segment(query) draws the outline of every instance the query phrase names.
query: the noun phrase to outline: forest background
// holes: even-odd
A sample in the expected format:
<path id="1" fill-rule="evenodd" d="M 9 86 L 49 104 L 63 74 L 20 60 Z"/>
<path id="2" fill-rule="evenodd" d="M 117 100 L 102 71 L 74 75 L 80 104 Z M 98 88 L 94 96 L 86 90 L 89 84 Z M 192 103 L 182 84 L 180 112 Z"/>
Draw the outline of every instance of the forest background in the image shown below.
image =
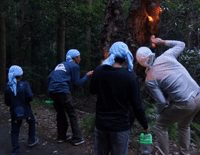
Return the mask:
<path id="1" fill-rule="evenodd" d="M 48 76 L 57 64 L 65 60 L 65 55 L 68 50 L 74 48 L 79 50 L 81 54 L 80 73 L 82 78 L 87 71 L 92 70 L 99 65 L 103 58 L 104 42 L 101 40 L 105 39 L 105 22 L 107 14 L 111 13 L 108 6 L 120 3 L 122 8 L 115 8 L 121 11 L 120 14 L 122 20 L 121 31 L 126 31 L 127 26 L 130 13 L 133 7 L 133 3 L 142 4 L 143 0 L 54 0 L 1 0 L 0 5 L 0 91 L 3 92 L 7 81 L 7 74 L 10 66 L 16 64 L 21 66 L 24 71 L 24 80 L 28 81 L 36 98 L 40 100 L 44 100 L 48 99 L 48 90 L 47 80 Z M 162 10 L 160 14 L 159 27 L 159 32 L 156 37 L 160 37 L 164 40 L 180 40 L 186 42 L 186 47 L 178 59 L 184 65 L 196 82 L 200 85 L 200 22 L 200 0 L 162 0 L 160 5 Z M 151 96 L 146 89 L 142 82 L 141 77 L 141 89 L 144 103 L 149 119 L 152 124 L 152 128 L 157 115 L 155 112 L 155 103 Z M 75 98 L 92 98 L 95 106 L 95 97 L 90 96 L 88 89 L 89 81 L 80 89 L 72 88 L 72 93 Z M 197 115 L 192 125 L 192 140 L 196 143 L 200 145 L 200 116 Z M 173 125 L 170 134 L 171 139 L 177 139 L 177 125 Z M 158 46 L 154 51 L 157 57 L 166 50 L 165 46 Z M 131 50 L 134 55 L 136 51 Z M 133 63 L 136 63 L 136 57 Z"/>

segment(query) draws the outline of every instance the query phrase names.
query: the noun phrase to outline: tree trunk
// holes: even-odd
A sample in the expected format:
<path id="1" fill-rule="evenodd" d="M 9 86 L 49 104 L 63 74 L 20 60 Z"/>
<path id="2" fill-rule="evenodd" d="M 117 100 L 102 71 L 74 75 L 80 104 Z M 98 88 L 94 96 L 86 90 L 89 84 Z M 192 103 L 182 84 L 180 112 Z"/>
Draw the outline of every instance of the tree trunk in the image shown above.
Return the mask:
<path id="1" fill-rule="evenodd" d="M 62 19 L 58 19 L 58 30 L 57 34 L 58 32 L 57 37 L 57 63 L 60 63 L 64 61 L 65 59 L 65 19 L 61 18 Z"/>
<path id="2" fill-rule="evenodd" d="M 186 48 L 190 49 L 191 47 L 191 37 L 192 31 L 191 33 L 192 29 L 191 30 L 190 25 L 193 25 L 193 21 L 191 20 L 192 16 L 192 10 L 188 9 L 187 12 L 186 23 L 190 29 L 186 32 L 185 39 Z"/>
<path id="3" fill-rule="evenodd" d="M 118 41 L 122 41 L 123 39 L 123 16 L 122 11 L 123 0 L 109 0 L 106 7 L 104 20 L 103 23 L 103 29 L 101 39 L 102 49 L 104 57 L 104 58 L 108 57 L 109 51 L 109 49 L 114 42 Z"/>
<path id="4" fill-rule="evenodd" d="M 145 68 L 138 64 L 136 60 L 136 52 L 139 47 L 144 46 L 151 48 L 150 39 L 151 35 L 155 35 L 157 38 L 159 31 L 159 10 L 160 0 L 151 0 L 153 1 L 145 0 L 133 0 L 129 9 L 129 14 L 126 22 L 125 37 L 125 42 L 128 46 L 134 57 L 134 70 L 138 76 L 143 79 L 140 81 L 144 81 L 145 77 Z M 153 22 L 149 20 L 148 16 L 151 16 L 154 20 Z"/>
<path id="5" fill-rule="evenodd" d="M 5 88 L 7 82 L 5 81 L 7 81 L 6 78 L 6 32 L 5 19 L 5 15 L 6 14 L 2 13 L 0 15 L 0 74 L 1 72 L 0 81 L 0 91 L 3 91 Z"/>
<path id="6" fill-rule="evenodd" d="M 91 70 L 91 28 L 89 24 L 91 19 L 90 18 L 90 17 L 87 18 L 88 24 L 86 26 L 86 54 L 87 52 L 85 62 L 85 67 L 87 71 L 90 70 Z M 87 3 L 87 4 L 90 8 L 92 4 L 92 0 L 88 0 Z"/>
<path id="7" fill-rule="evenodd" d="M 16 64 L 20 66 L 22 63 L 21 64 L 22 58 L 22 54 L 23 38 L 24 35 L 23 32 L 24 16 L 25 13 L 24 4 L 25 3 L 24 0 L 20 0 L 20 12 L 19 25 L 18 40 L 18 48 L 16 58 Z"/>

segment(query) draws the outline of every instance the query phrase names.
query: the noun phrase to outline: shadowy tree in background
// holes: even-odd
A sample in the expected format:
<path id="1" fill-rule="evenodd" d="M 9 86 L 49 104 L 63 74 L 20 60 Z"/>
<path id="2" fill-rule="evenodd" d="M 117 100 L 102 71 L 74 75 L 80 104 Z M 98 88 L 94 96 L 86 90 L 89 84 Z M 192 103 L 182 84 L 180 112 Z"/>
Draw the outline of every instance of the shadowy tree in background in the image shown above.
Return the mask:
<path id="1" fill-rule="evenodd" d="M 22 65 L 22 55 L 23 41 L 24 35 L 23 28 L 24 24 L 25 12 L 25 0 L 20 0 L 19 4 L 18 4 L 20 9 L 19 10 L 19 20 L 18 18 L 19 22 L 18 20 L 19 25 L 17 26 L 19 26 L 18 33 L 18 48 L 16 56 L 16 60 L 15 63 L 20 66 Z"/>
<path id="2" fill-rule="evenodd" d="M 1 72 L 0 79 L 0 91 L 4 91 L 7 81 L 6 78 L 6 23 L 5 25 L 6 21 L 6 16 L 5 12 L 0 12 L 0 74 Z"/>
<path id="3" fill-rule="evenodd" d="M 114 43 L 117 41 L 123 41 L 123 16 L 122 11 L 123 11 L 122 7 L 123 3 L 123 0 L 109 0 L 108 2 L 105 10 L 105 14 L 103 22 L 103 28 L 101 36 L 102 51 L 103 51 L 104 58 L 107 58 L 109 53 L 109 49 L 113 43 Z"/>
<path id="4" fill-rule="evenodd" d="M 91 51 L 92 50 L 91 47 L 92 47 L 91 44 L 91 27 L 90 23 L 91 17 L 92 16 L 87 17 L 86 28 L 86 52 L 85 65 L 85 69 L 87 70 L 91 70 L 91 63 L 92 59 L 91 61 L 92 56 Z M 86 3 L 87 6 L 88 4 L 88 10 L 92 11 L 91 10 L 92 4 L 92 0 L 87 0 Z"/>
<path id="5" fill-rule="evenodd" d="M 65 20 L 63 12 L 63 5 L 65 4 L 59 3 L 57 4 L 58 20 L 57 36 L 57 64 L 58 64 L 64 61 L 65 59 L 65 28 L 66 30 Z"/>
<path id="6" fill-rule="evenodd" d="M 6 64 L 7 68 L 17 63 L 21 65 L 24 71 L 24 79 L 29 82 L 36 97 L 47 92 L 47 78 L 49 74 L 54 68 L 57 63 L 57 54 L 60 55 L 59 62 L 65 59 L 64 53 L 73 48 L 78 49 L 81 53 L 82 60 L 80 66 L 80 73 L 82 77 L 89 69 L 93 69 L 99 64 L 102 57 L 102 51 L 107 51 L 115 41 L 123 41 L 128 44 L 129 48 L 135 57 L 136 50 L 139 46 L 146 45 L 150 47 L 150 38 L 151 34 L 158 36 L 158 31 L 154 32 L 152 28 L 151 23 L 147 15 L 154 17 L 154 9 L 150 10 L 160 2 L 156 0 L 107 0 L 64 0 L 60 1 L 52 0 L 47 1 L 27 0 L 2 0 L 0 7 L 1 13 L 6 12 L 5 20 L 6 22 Z M 190 43 L 190 48 L 194 49 L 198 47 L 199 43 L 198 39 L 199 33 L 198 33 L 200 13 L 199 6 L 199 0 L 188 1 L 178 0 L 174 1 L 162 0 L 161 3 L 162 10 L 160 21 L 156 20 L 160 26 L 160 31 L 159 36 L 163 39 L 170 39 L 183 40 L 187 39 Z M 144 72 L 139 67 L 135 58 L 134 63 L 134 68 L 136 72 L 140 77 L 144 76 Z M 155 50 L 157 57 L 165 50 L 165 46 L 157 46 Z M 194 72 L 192 64 L 186 68 Z M 63 19 L 62 24 L 58 24 L 59 19 Z M 190 31 L 190 39 L 185 38 Z M 192 12 L 189 17 L 187 8 Z M 61 5 L 60 9 L 61 15 L 59 13 L 57 8 Z M 0 60 L 4 57 L 1 53 Z M 197 73 L 196 80 L 199 77 Z M 85 88 L 83 92 L 88 91 Z M 58 54 L 60 50 L 62 54 Z M 57 30 L 60 26 L 60 31 Z M 58 32 L 61 32 L 61 37 Z M 141 39 L 139 36 L 143 36 Z"/>

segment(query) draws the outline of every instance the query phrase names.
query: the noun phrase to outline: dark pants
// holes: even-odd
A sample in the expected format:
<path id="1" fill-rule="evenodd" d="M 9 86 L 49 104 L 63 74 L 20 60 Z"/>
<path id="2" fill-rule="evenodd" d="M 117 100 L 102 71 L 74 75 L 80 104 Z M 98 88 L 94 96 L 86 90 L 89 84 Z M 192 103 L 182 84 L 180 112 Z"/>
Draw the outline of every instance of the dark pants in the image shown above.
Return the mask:
<path id="1" fill-rule="evenodd" d="M 58 139 L 64 139 L 66 138 L 66 134 L 68 129 L 68 124 L 67 115 L 68 115 L 70 122 L 72 130 L 73 135 L 72 138 L 72 142 L 76 142 L 81 140 L 82 136 L 80 130 L 78 126 L 78 122 L 77 117 L 72 100 L 71 94 L 61 93 L 50 93 L 50 96 L 54 102 L 54 107 L 57 112 L 57 127 Z"/>
<path id="2" fill-rule="evenodd" d="M 118 132 L 112 132 L 99 130 L 95 128 L 95 141 L 94 154 L 97 155 L 109 155 L 109 152 L 111 152 L 111 155 L 127 155 L 127 153 L 129 141 L 130 130 Z"/>
<path id="3" fill-rule="evenodd" d="M 18 120 L 12 119 L 11 122 L 11 136 L 12 146 L 13 148 L 12 153 L 14 153 L 18 154 L 19 152 L 19 147 L 20 149 L 19 145 L 18 140 L 20 129 L 21 123 L 22 125 L 22 120 Z M 28 140 L 30 142 L 34 142 L 35 140 L 35 119 L 33 115 L 31 115 L 31 116 L 26 119 L 26 120 L 29 125 Z"/>

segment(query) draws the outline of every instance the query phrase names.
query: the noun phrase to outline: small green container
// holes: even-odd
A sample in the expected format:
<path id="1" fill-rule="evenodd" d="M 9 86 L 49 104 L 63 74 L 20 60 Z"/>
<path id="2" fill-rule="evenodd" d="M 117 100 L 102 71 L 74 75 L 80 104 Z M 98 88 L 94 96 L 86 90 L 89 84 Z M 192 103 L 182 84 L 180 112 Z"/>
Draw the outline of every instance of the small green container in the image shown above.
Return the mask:
<path id="1" fill-rule="evenodd" d="M 55 102 L 51 100 L 46 100 L 45 102 L 49 104 L 53 104 Z"/>
<path id="2" fill-rule="evenodd" d="M 146 154 L 150 154 L 151 150 L 152 139 L 152 135 L 151 134 L 147 134 L 141 133 L 140 138 L 140 142 L 139 140 L 140 145 L 141 153 Z"/>

